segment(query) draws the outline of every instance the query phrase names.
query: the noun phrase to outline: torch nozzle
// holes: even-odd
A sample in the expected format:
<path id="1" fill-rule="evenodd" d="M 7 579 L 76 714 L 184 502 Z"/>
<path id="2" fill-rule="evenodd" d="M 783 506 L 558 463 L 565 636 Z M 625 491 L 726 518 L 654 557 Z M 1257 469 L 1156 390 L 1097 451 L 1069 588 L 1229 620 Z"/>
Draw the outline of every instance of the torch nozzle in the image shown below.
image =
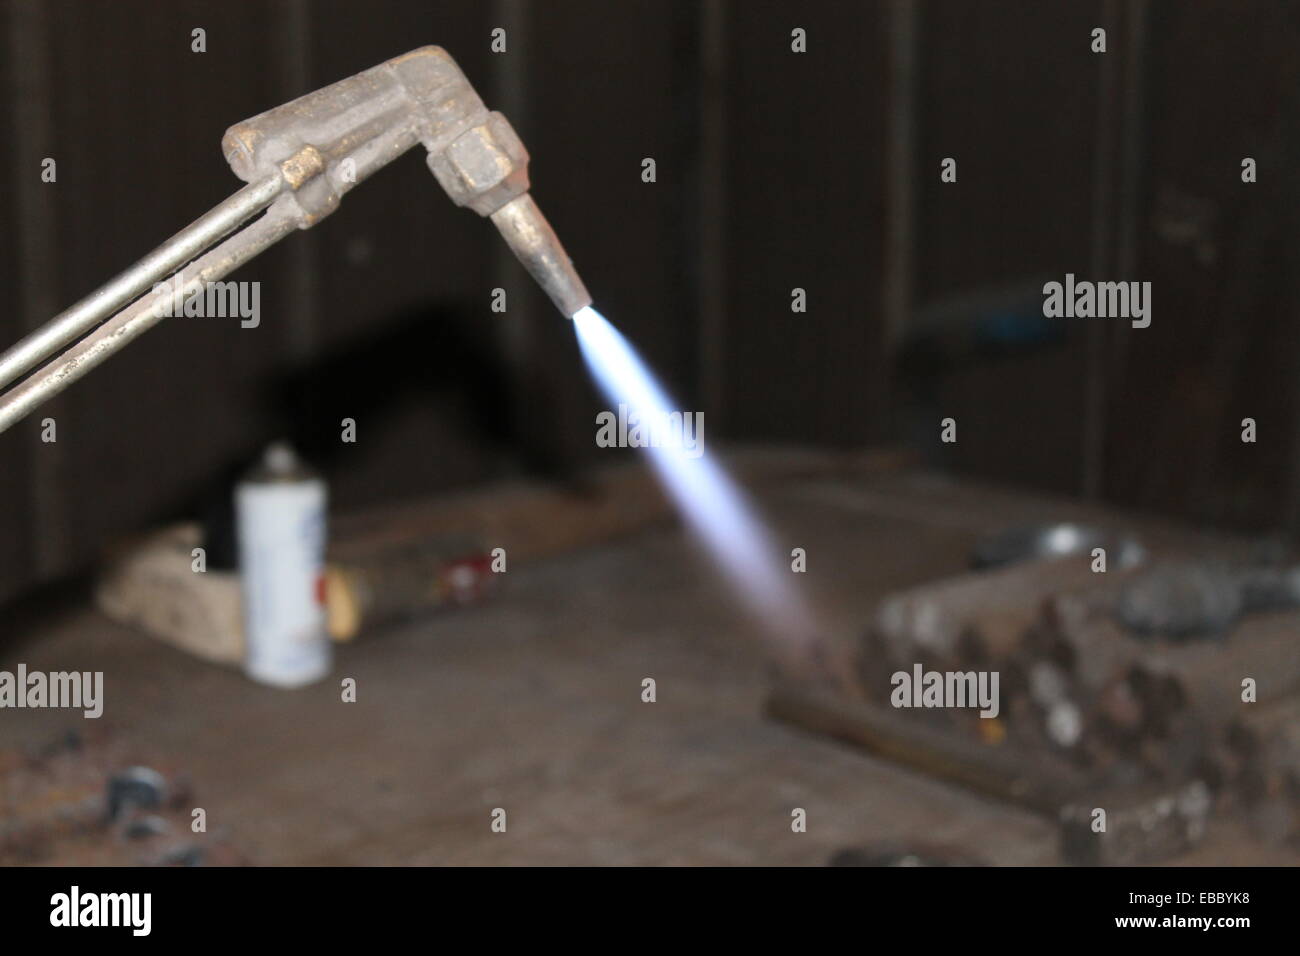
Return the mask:
<path id="1" fill-rule="evenodd" d="M 530 194 L 524 193 L 504 205 L 490 216 L 514 254 L 564 315 L 570 318 L 593 300 L 551 227 Z"/>

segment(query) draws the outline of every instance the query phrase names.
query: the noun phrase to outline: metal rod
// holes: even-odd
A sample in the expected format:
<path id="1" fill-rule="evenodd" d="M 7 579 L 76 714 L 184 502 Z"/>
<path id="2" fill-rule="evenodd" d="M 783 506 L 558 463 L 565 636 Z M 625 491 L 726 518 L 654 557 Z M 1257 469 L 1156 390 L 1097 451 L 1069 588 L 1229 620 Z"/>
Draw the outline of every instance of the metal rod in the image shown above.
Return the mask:
<path id="1" fill-rule="evenodd" d="M 4 431 L 49 398 L 58 393 L 162 320 L 165 316 L 162 300 L 170 298 L 180 302 L 224 276 L 298 228 L 298 210 L 291 204 L 276 204 L 264 216 L 220 244 L 193 263 L 193 272 L 187 276 L 184 270 L 172 276 L 168 288 L 139 298 L 30 377 L 0 397 L 0 432 Z M 177 293 L 176 279 L 184 279 Z"/>
<path id="2" fill-rule="evenodd" d="M 6 386 L 49 357 L 58 349 L 75 340 L 138 296 L 160 279 L 170 274 L 269 205 L 283 188 L 283 180 L 277 175 L 244 187 L 119 275 L 23 339 L 0 356 L 0 387 Z"/>

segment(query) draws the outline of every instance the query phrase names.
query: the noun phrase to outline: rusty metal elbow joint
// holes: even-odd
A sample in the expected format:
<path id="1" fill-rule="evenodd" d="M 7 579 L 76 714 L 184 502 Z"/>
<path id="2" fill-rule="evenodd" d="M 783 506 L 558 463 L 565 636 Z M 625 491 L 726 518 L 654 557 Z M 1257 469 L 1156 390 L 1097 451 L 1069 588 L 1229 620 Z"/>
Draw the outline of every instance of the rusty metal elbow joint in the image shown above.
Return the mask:
<path id="1" fill-rule="evenodd" d="M 528 152 L 504 115 L 489 111 L 452 58 L 438 46 L 426 46 L 230 127 L 223 140 L 223 150 L 235 174 L 248 183 L 279 175 L 286 188 L 282 201 L 293 205 L 299 228 L 308 228 L 336 209 L 344 193 L 419 142 L 426 148 L 428 168 L 454 202 L 492 219 L 515 254 L 567 317 L 590 303 L 590 296 L 543 215 L 529 196 Z"/>

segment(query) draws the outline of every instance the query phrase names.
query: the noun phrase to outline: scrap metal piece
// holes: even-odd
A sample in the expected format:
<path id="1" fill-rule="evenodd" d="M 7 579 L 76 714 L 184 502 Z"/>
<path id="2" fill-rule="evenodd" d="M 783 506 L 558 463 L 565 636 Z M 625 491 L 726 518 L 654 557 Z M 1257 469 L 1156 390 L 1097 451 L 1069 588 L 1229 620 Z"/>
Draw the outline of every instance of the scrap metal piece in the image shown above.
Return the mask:
<path id="1" fill-rule="evenodd" d="M 988 866 L 987 862 L 978 856 L 958 847 L 920 842 L 885 841 L 861 847 L 850 847 L 839 850 L 832 856 L 827 865 L 833 867 L 977 867 Z"/>
<path id="2" fill-rule="evenodd" d="M 972 553 L 972 564 L 978 568 L 991 568 L 1027 561 L 1089 554 L 1095 548 L 1102 547 L 1112 554 L 1115 568 L 1123 569 L 1142 563 L 1146 557 L 1145 550 L 1137 540 L 1129 535 L 1112 533 L 1093 526 L 1068 522 L 1010 527 L 979 539 Z"/>
<path id="3" fill-rule="evenodd" d="M 167 783 L 163 776 L 152 768 L 136 766 L 114 774 L 107 780 L 105 801 L 107 817 L 112 822 L 117 822 L 135 810 L 153 810 L 163 806 L 167 793 Z"/>
<path id="4" fill-rule="evenodd" d="M 1130 794 L 1116 791 L 1098 797 L 1095 802 L 1077 801 L 1062 806 L 1059 819 L 1060 850 L 1064 859 L 1073 865 L 1143 865 L 1165 859 L 1187 851 L 1203 839 L 1212 802 L 1210 791 L 1204 782 L 1198 779 L 1172 790 L 1155 791 L 1136 798 Z M 1102 825 L 1098 810 L 1105 810 L 1104 829 Z"/>
<path id="5" fill-rule="evenodd" d="M 1222 562 L 1174 562 L 1158 565 L 1132 580 L 1121 593 L 1118 608 L 1119 619 L 1132 631 L 1145 636 L 1161 635 L 1176 638 L 1207 637 L 1226 637 L 1242 617 L 1253 612 L 1300 606 L 1300 568 L 1241 567 Z"/>
<path id="6" fill-rule="evenodd" d="M 124 829 L 124 836 L 130 840 L 142 840 L 157 836 L 165 835 L 169 829 L 166 819 L 156 814 L 149 814 L 129 820 Z"/>
<path id="7" fill-rule="evenodd" d="M 1031 764 L 1015 752 L 973 741 L 926 724 L 907 712 L 855 700 L 786 682 L 777 682 L 764 702 L 765 715 L 815 734 L 830 737 L 943 780 L 1045 814 L 1053 814 L 1087 783 L 1085 776 L 1069 763 L 1044 754 Z"/>

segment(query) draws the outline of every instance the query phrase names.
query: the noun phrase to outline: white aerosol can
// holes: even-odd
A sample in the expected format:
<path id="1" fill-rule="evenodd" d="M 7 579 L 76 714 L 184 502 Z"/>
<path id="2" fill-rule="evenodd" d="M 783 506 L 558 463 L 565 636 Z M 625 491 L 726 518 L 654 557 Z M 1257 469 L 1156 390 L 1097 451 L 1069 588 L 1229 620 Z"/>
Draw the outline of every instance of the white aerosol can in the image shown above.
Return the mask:
<path id="1" fill-rule="evenodd" d="M 282 687 L 296 687 L 321 679 L 330 671 L 331 645 L 326 628 L 323 585 L 326 532 L 326 489 L 324 481 L 302 464 L 288 443 L 271 444 L 260 463 L 235 487 L 236 518 L 245 625 L 245 671 L 254 680 Z"/>

